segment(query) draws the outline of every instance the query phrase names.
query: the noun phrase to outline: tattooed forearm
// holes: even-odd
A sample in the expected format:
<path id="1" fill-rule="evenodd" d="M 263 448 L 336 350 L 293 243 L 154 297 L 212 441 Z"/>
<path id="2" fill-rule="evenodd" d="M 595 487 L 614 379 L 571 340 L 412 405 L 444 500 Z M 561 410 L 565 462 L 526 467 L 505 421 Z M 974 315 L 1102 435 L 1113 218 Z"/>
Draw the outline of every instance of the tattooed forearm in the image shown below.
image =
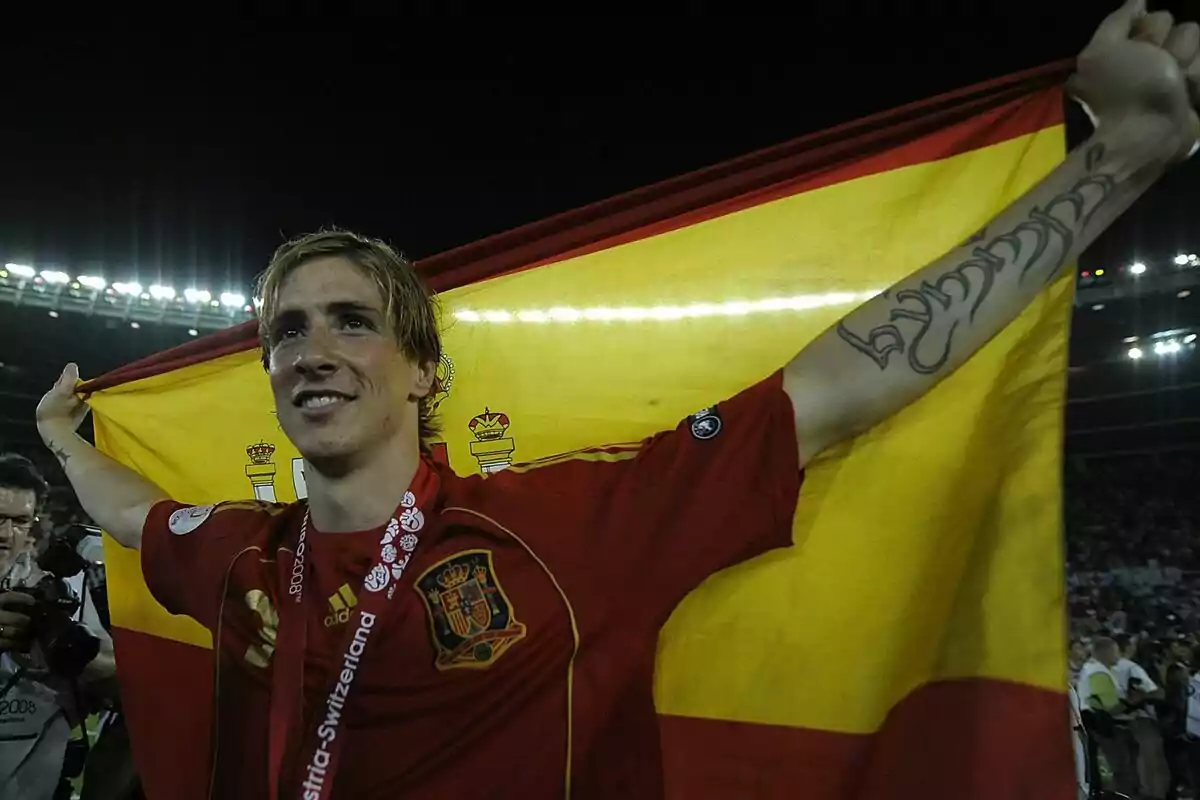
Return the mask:
<path id="1" fill-rule="evenodd" d="M 70 456 L 61 445 L 59 445 L 51 441 L 47 446 L 62 466 L 65 467 L 70 458 Z"/>
<path id="2" fill-rule="evenodd" d="M 894 355 L 904 356 L 907 367 L 920 375 L 933 375 L 945 367 L 953 352 L 956 334 L 974 323 L 977 313 L 991 298 L 998 278 L 1012 279 L 1018 284 L 1031 277 L 1047 284 L 1056 277 L 1069 259 L 1076 255 L 1076 243 L 1096 211 L 1108 201 L 1116 189 L 1116 180 L 1098 170 L 1105 156 L 1103 143 L 1092 143 L 1085 155 L 1085 175 L 1070 188 L 1030 211 L 1026 218 L 1002 233 L 991 235 L 986 227 L 963 245 L 980 242 L 967 257 L 932 278 L 921 279 L 918 285 L 886 291 L 878 302 L 890 302 L 887 321 L 858 335 L 843 322 L 836 327 L 837 336 L 885 370 Z"/>

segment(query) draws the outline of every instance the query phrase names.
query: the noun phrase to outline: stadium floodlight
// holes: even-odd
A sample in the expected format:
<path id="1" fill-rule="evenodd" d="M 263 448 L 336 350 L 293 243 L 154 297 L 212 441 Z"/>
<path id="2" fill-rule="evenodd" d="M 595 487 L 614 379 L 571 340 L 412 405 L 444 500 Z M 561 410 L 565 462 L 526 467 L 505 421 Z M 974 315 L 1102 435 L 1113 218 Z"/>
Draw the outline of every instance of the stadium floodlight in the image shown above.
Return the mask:
<path id="1" fill-rule="evenodd" d="M 194 328 L 191 328 L 187 330 L 189 335 L 194 337 L 198 335 L 198 330 Z"/>
<path id="2" fill-rule="evenodd" d="M 1130 273 L 1134 275 L 1140 275 L 1146 272 L 1147 268 L 1143 262 L 1135 262 L 1129 266 Z"/>
<path id="3" fill-rule="evenodd" d="M 90 289 L 100 291 L 107 287 L 107 283 L 103 278 L 96 276 L 90 276 L 84 275 L 77 278 L 78 283 Z"/>
<path id="4" fill-rule="evenodd" d="M 30 266 L 12 263 L 5 263 L 5 270 L 11 274 L 19 278 L 32 278 L 37 272 Z"/>
<path id="5" fill-rule="evenodd" d="M 1184 337 L 1183 342 L 1185 344 L 1190 344 L 1196 341 L 1198 335 L 1193 333 L 1188 335 Z"/>
<path id="6" fill-rule="evenodd" d="M 245 303 L 245 299 L 243 295 L 231 292 L 223 292 L 220 296 L 220 303 L 226 307 L 235 308 L 242 307 Z"/>
<path id="7" fill-rule="evenodd" d="M 1189 264 L 1190 259 L 1189 255 L 1185 254 L 1177 254 L 1174 259 L 1174 263 L 1178 266 L 1185 266 Z"/>
<path id="8" fill-rule="evenodd" d="M 1154 346 L 1154 350 L 1157 355 L 1168 355 L 1178 353 L 1181 349 L 1181 345 L 1175 340 L 1158 341 Z"/>
<path id="9" fill-rule="evenodd" d="M 136 296 L 142 293 L 142 286 L 136 282 L 126 283 L 117 282 L 112 284 L 112 288 L 119 294 L 130 296 Z"/>
<path id="10" fill-rule="evenodd" d="M 67 284 L 70 280 L 70 276 L 65 272 L 53 270 L 42 270 L 39 276 L 46 282 L 52 284 Z"/>
<path id="11" fill-rule="evenodd" d="M 1137 360 L 1142 358 L 1144 354 L 1140 348 L 1134 347 L 1129 349 L 1128 353 L 1128 357 L 1133 360 Z"/>
<path id="12" fill-rule="evenodd" d="M 159 300 L 170 300 L 174 298 L 176 294 L 175 289 L 169 286 L 155 284 L 149 287 L 149 293 L 152 298 Z"/>
<path id="13" fill-rule="evenodd" d="M 188 303 L 208 303 L 211 299 L 211 293 L 206 290 L 200 290 L 193 288 L 184 289 L 184 296 Z"/>

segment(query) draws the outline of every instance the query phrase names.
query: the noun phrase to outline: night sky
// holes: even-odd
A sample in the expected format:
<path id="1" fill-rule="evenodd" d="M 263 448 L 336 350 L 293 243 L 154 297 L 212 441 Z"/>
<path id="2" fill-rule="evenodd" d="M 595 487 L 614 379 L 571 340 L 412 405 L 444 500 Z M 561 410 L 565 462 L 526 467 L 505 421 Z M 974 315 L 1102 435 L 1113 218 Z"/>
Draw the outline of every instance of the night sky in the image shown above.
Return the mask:
<path id="1" fill-rule="evenodd" d="M 361 20 L 334 33 L 310 23 L 288 23 L 307 32 L 262 32 L 280 25 L 249 21 L 223 31 L 153 35 L 74 34 L 17 45 L 5 52 L 22 79 L 5 87 L 0 149 L 5 155 L 0 203 L 0 258 L 78 273 L 99 271 L 107 278 L 244 289 L 283 238 L 333 223 L 387 239 L 414 257 L 422 257 L 530 221 L 858 117 L 985 79 L 1072 55 L 1081 47 L 1107 3 L 1088 18 L 1046 7 L 1034 22 L 1011 4 L 974 4 L 972 11 L 880 9 L 858 1 L 816 14 L 738 21 L 712 16 L 627 20 L 540 18 L 439 26 L 435 35 L 391 19 Z M 1132 251 L 1183 248 L 1184 202 L 1173 198 L 1124 225 L 1111 257 L 1126 258 Z"/>

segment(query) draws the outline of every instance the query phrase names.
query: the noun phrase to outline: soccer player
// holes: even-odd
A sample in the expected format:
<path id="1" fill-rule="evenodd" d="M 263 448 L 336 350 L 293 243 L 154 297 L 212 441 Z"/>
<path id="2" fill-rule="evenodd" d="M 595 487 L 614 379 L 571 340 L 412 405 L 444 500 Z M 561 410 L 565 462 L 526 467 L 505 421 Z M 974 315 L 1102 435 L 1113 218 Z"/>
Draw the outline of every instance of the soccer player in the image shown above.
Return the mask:
<path id="1" fill-rule="evenodd" d="M 191 508 L 86 444 L 74 431 L 87 409 L 75 393 L 77 370 L 70 364 L 37 408 L 38 430 L 63 465 L 86 511 L 126 547 L 140 547 L 147 584 L 167 610 L 192 616 L 212 631 L 218 660 L 214 795 L 221 798 L 654 798 L 663 794 L 651 676 L 659 628 L 684 596 L 714 572 L 788 543 L 804 465 L 822 449 L 860 433 L 922 395 L 998 332 L 1200 138 L 1198 28 L 1130 0 L 1103 22 L 1080 58 L 1070 88 L 1098 120 L 1094 136 L 974 238 L 855 310 L 764 381 L 644 442 L 585 450 L 484 477 L 459 478 L 428 459 L 429 399 L 441 345 L 430 297 L 408 265 L 384 244 L 344 232 L 318 233 L 287 243 L 276 252 L 260 284 L 263 355 L 281 426 L 304 457 L 308 501 L 284 505 L 245 501 Z"/>

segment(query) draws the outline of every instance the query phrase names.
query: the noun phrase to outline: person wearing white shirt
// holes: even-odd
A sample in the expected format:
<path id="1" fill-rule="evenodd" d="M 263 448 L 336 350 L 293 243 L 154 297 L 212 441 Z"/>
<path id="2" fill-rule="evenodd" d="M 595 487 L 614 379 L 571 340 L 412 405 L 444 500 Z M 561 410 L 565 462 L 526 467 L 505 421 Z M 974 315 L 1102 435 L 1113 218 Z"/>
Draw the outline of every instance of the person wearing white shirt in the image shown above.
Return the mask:
<path id="1" fill-rule="evenodd" d="M 1081 708 L 1092 717 L 1087 731 L 1104 755 L 1113 776 L 1114 790 L 1131 796 L 1137 791 L 1137 777 L 1132 758 L 1131 742 L 1127 731 L 1122 727 L 1129 719 L 1117 678 L 1112 671 L 1122 657 L 1116 641 L 1102 636 L 1093 643 L 1093 657 L 1083 665 L 1076 688 Z"/>
<path id="2" fill-rule="evenodd" d="M 1130 710 L 1129 726 L 1137 746 L 1137 771 L 1142 796 L 1148 800 L 1164 800 L 1170 788 L 1170 774 L 1165 755 L 1164 744 L 1156 713 L 1150 701 L 1163 699 L 1164 692 L 1152 679 L 1145 669 L 1127 656 L 1132 654 L 1132 645 L 1126 640 L 1123 655 L 1110 669 L 1117 683 L 1118 695 Z"/>

